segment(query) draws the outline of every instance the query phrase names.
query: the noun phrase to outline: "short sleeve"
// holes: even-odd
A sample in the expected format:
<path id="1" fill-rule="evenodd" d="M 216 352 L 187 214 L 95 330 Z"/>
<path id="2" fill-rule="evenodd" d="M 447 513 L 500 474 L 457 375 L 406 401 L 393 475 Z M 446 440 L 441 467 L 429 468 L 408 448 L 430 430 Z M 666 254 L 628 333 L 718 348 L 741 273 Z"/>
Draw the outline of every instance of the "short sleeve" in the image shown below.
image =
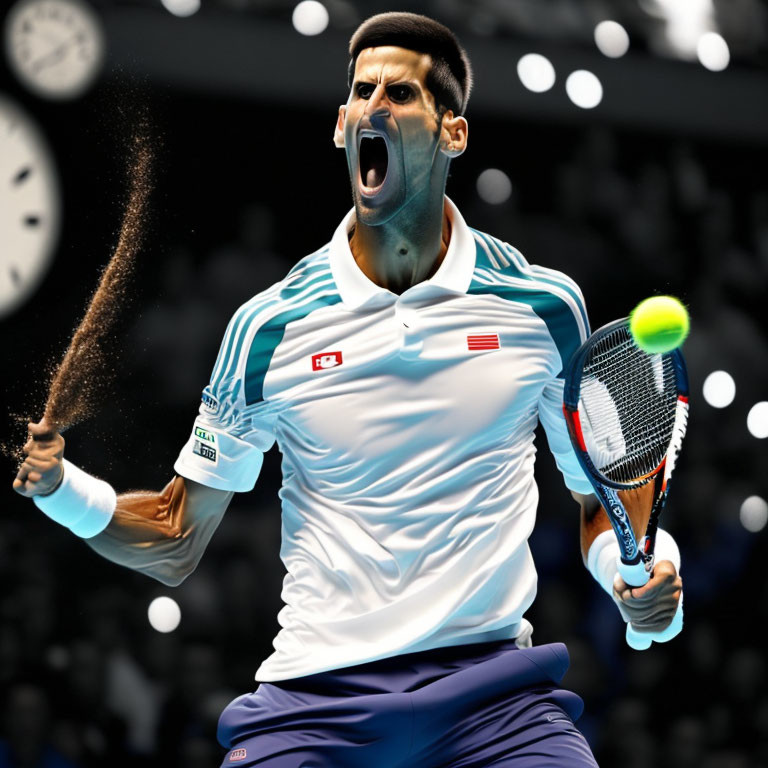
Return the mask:
<path id="1" fill-rule="evenodd" d="M 258 297 L 239 309 L 227 328 L 209 384 L 204 388 L 198 414 L 189 437 L 174 465 L 177 474 L 209 487 L 227 491 L 244 492 L 252 490 L 259 475 L 263 462 L 263 455 L 275 442 L 274 419 L 269 416 L 268 407 L 263 403 L 247 406 L 244 397 L 244 366 L 242 362 L 250 327 L 258 313 Z"/>
<path id="2" fill-rule="evenodd" d="M 564 478 L 565 484 L 569 490 L 585 495 L 593 493 L 592 487 L 579 463 L 575 453 L 572 448 L 563 411 L 563 400 L 564 380 L 560 378 L 553 378 L 544 388 L 539 400 L 539 418 L 545 430 L 549 447 L 555 459 L 557 466 Z"/>

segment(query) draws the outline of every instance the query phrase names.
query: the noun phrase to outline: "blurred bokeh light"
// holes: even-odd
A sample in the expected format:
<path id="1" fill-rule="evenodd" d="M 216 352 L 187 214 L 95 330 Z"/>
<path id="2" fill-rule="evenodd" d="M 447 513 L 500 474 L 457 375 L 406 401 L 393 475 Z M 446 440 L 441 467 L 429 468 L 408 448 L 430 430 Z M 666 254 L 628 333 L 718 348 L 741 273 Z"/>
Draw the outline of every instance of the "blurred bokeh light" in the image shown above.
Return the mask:
<path id="1" fill-rule="evenodd" d="M 751 532 L 758 532 L 762 530 L 768 522 L 768 502 L 758 496 L 754 495 L 747 498 L 740 507 L 740 519 L 744 527 Z"/>
<path id="2" fill-rule="evenodd" d="M 554 68 L 551 62 L 545 56 L 535 53 L 529 53 L 521 57 L 517 64 L 517 72 L 521 82 L 525 88 L 536 93 L 546 92 L 553 87 L 556 77 Z"/>
<path id="3" fill-rule="evenodd" d="M 292 19 L 294 28 L 300 33 L 307 36 L 312 36 L 320 34 L 327 28 L 329 20 L 329 15 L 327 10 L 323 4 L 317 0 L 303 0 L 296 5 L 293 12 Z"/>
<path id="4" fill-rule="evenodd" d="M 730 60 L 730 54 L 728 46 L 722 36 L 715 32 L 708 32 L 701 36 L 697 43 L 697 55 L 700 62 L 704 67 L 714 72 L 718 72 L 727 68 Z"/>
<path id="5" fill-rule="evenodd" d="M 752 406 L 749 411 L 747 417 L 747 427 L 751 435 L 759 439 L 763 439 L 768 437 L 768 401 L 761 401 Z"/>
<path id="6" fill-rule="evenodd" d="M 201 6 L 201 0 L 161 0 L 164 7 L 172 14 L 179 17 L 186 17 L 191 16 L 199 11 Z"/>
<path id="7" fill-rule="evenodd" d="M 594 73 L 586 70 L 578 70 L 570 73 L 566 80 L 566 91 L 568 96 L 575 105 L 584 109 L 591 109 L 599 105 L 603 97 L 603 89 L 599 79 Z"/>
<path id="8" fill-rule="evenodd" d="M 165 596 L 159 596 L 151 601 L 148 608 L 148 620 L 153 629 L 161 633 L 168 633 L 173 631 L 179 626 L 181 619 L 181 612 L 178 603 L 172 598 Z"/>
<path id="9" fill-rule="evenodd" d="M 477 179 L 476 185 L 478 194 L 485 202 L 494 205 L 500 204 L 505 202 L 510 198 L 512 191 L 512 184 L 507 174 L 502 170 L 495 168 L 490 168 L 481 172 Z"/>
<path id="10" fill-rule="evenodd" d="M 619 58 L 626 54 L 629 48 L 630 40 L 625 28 L 617 22 L 612 20 L 606 20 L 601 22 L 595 27 L 594 36 L 596 44 L 601 53 L 610 58 Z"/>
<path id="11" fill-rule="evenodd" d="M 709 374 L 704 381 L 702 389 L 704 398 L 709 405 L 717 409 L 725 408 L 733 402 L 736 392 L 736 386 L 733 377 L 726 371 L 718 370 Z"/>

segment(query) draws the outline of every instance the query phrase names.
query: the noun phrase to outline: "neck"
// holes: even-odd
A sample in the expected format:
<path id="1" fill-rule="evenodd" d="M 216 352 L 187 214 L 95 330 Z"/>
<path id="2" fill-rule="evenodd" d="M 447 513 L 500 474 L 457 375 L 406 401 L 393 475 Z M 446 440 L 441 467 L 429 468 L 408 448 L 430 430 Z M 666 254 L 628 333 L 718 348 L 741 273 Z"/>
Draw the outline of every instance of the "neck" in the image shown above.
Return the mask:
<path id="1" fill-rule="evenodd" d="M 370 226 L 357 221 L 350 240 L 350 248 L 358 266 L 370 280 L 380 286 L 398 294 L 431 277 L 438 269 L 446 254 L 451 234 L 451 224 L 444 210 L 444 198 L 442 194 L 432 199 L 423 201 L 413 200 L 384 225 Z"/>

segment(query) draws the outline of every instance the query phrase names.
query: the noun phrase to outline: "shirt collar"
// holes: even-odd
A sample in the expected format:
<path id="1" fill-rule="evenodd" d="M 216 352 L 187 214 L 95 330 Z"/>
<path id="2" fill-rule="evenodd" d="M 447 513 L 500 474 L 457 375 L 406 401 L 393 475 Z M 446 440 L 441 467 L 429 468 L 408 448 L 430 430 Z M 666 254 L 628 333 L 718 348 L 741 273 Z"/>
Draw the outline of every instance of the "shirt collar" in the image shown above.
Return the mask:
<path id="1" fill-rule="evenodd" d="M 355 310 L 375 297 L 387 297 L 396 298 L 395 294 L 371 281 L 357 265 L 349 245 L 349 234 L 355 222 L 355 211 L 353 207 L 338 226 L 331 240 L 329 259 L 332 274 L 344 304 Z M 445 210 L 452 225 L 450 242 L 444 259 L 437 271 L 433 276 L 419 285 L 429 286 L 451 292 L 465 293 L 470 284 L 475 265 L 476 253 L 474 239 L 470 230 L 457 208 L 446 195 L 445 200 Z"/>

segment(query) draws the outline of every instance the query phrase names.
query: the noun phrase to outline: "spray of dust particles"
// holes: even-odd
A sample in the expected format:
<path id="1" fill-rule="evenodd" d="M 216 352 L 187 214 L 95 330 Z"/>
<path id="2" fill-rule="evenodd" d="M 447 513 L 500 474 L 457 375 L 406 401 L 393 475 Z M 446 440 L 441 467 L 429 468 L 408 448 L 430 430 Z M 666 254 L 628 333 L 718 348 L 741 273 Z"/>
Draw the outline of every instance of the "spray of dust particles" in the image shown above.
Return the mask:
<path id="1" fill-rule="evenodd" d="M 111 378 L 106 352 L 110 338 L 119 318 L 137 254 L 141 247 L 147 203 L 151 189 L 151 166 L 153 155 L 147 120 L 142 118 L 131 141 L 131 155 L 129 161 L 130 188 L 128 201 L 116 248 L 104 271 L 88 308 L 72 339 L 63 359 L 53 371 L 44 416 L 53 429 L 61 432 L 92 414 L 98 405 L 97 393 L 103 389 L 105 380 Z"/>

